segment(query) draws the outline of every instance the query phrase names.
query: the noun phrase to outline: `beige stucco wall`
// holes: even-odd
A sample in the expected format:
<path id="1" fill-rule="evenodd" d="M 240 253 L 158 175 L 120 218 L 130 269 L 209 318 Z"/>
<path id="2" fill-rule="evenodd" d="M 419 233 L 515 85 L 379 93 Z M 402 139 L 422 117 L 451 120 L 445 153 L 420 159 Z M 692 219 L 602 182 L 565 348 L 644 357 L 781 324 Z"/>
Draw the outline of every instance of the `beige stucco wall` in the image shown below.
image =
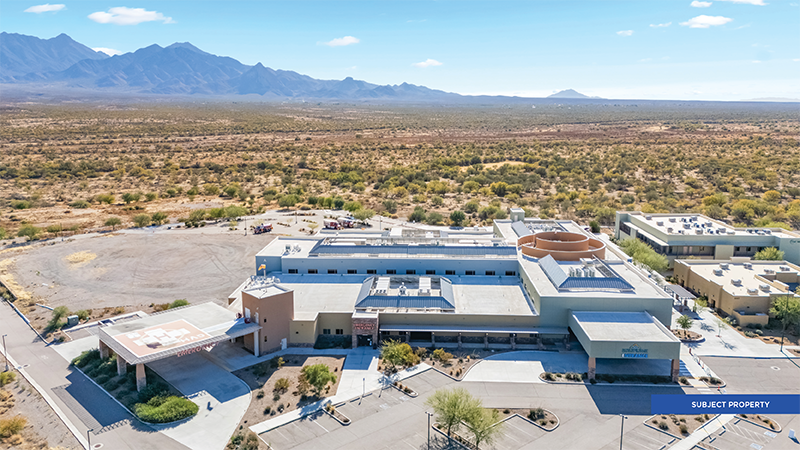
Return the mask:
<path id="1" fill-rule="evenodd" d="M 327 328 L 331 330 L 331 334 L 335 334 L 335 329 L 342 329 L 344 335 L 352 335 L 352 313 L 318 313 L 316 334 L 318 335 L 323 333 L 323 329 Z"/>
<path id="2" fill-rule="evenodd" d="M 287 338 L 287 344 L 290 333 L 289 323 L 293 317 L 294 307 L 294 295 L 293 290 L 259 299 L 246 292 L 242 292 L 242 301 L 243 315 L 246 307 L 250 309 L 251 320 L 258 320 L 258 324 L 262 327 L 259 333 L 260 352 L 263 354 L 280 347 L 282 339 Z M 245 338 L 245 347 L 253 351 L 253 336 L 248 334 Z"/>
<path id="3" fill-rule="evenodd" d="M 587 297 L 544 297 L 540 300 L 542 305 L 540 322 L 542 327 L 559 326 L 567 326 L 571 315 L 570 311 L 647 311 L 667 327 L 671 325 L 672 307 L 672 299 L 667 297 L 653 298 L 610 298 L 585 296 Z"/>
<path id="4" fill-rule="evenodd" d="M 290 331 L 289 338 L 289 344 L 302 345 L 314 345 L 316 338 L 317 319 L 313 320 L 292 320 L 289 324 Z"/>
<path id="5" fill-rule="evenodd" d="M 714 260 L 728 260 L 733 257 L 734 251 L 734 245 L 715 245 L 715 251 Z"/>

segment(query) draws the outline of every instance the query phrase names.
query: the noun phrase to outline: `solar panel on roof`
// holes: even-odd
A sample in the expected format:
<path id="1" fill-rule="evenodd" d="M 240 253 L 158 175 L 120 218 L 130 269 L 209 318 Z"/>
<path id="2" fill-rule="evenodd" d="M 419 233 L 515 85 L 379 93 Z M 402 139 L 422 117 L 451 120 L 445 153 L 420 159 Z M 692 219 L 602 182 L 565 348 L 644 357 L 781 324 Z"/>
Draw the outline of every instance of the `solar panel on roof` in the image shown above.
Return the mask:
<path id="1" fill-rule="evenodd" d="M 309 252 L 312 254 L 396 254 L 419 255 L 434 254 L 455 255 L 472 256 L 495 255 L 516 255 L 516 246 L 444 246 L 422 245 L 413 246 L 403 245 L 338 245 L 334 246 L 326 245 L 321 245 Z"/>
<path id="2" fill-rule="evenodd" d="M 563 271 L 555 260 L 550 254 L 539 260 L 540 266 L 550 280 L 556 287 L 560 287 L 567 279 L 567 274 Z"/>
<path id="3" fill-rule="evenodd" d="M 513 222 L 511 226 L 513 231 L 517 234 L 519 238 L 533 234 L 531 230 L 527 227 L 523 221 L 519 221 L 517 222 Z"/>
<path id="4" fill-rule="evenodd" d="M 609 267 L 602 262 L 597 263 L 594 267 L 605 277 L 583 277 L 569 276 L 564 272 L 556 261 L 550 254 L 539 260 L 540 266 L 547 276 L 557 289 L 562 290 L 576 290 L 580 289 L 591 290 L 634 290 L 633 286 L 621 277 Z"/>

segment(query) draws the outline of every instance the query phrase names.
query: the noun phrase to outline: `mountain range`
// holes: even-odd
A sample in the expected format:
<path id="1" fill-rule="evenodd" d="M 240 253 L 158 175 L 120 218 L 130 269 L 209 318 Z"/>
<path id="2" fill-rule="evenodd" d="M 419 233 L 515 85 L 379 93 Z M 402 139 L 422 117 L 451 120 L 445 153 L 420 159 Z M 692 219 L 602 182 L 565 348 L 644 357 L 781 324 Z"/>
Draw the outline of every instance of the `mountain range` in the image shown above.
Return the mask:
<path id="1" fill-rule="evenodd" d="M 126 54 L 110 56 L 95 51 L 75 41 L 65 34 L 46 40 L 31 36 L 2 32 L 0 36 L 0 82 L 12 84 L 56 85 L 67 88 L 84 88 L 110 93 L 156 94 L 167 95 L 242 95 L 253 94 L 268 98 L 349 99 L 446 100 L 462 97 L 455 94 L 405 83 L 398 85 L 377 85 L 349 77 L 342 80 L 320 80 L 291 71 L 271 69 L 259 63 L 253 66 L 246 65 L 232 58 L 214 55 L 203 51 L 189 43 L 176 43 L 164 48 L 155 44 Z"/>

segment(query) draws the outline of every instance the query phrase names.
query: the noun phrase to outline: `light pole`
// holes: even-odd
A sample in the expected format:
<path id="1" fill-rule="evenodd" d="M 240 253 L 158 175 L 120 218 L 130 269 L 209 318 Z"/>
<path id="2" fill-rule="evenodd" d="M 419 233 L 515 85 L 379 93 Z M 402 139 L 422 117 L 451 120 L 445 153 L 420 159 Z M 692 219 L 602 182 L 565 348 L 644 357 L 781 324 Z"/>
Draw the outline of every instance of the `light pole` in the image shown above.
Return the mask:
<path id="1" fill-rule="evenodd" d="M 428 450 L 430 449 L 430 438 L 431 422 L 430 424 L 431 416 L 434 414 L 426 411 L 426 413 L 428 420 L 428 444 L 427 446 Z"/>
<path id="2" fill-rule="evenodd" d="M 619 414 L 619 415 L 621 418 L 621 423 L 620 442 L 620 450 L 624 449 L 623 448 L 623 443 L 622 445 L 623 439 L 624 421 L 627 417 L 624 415 L 623 414 Z"/>
<path id="3" fill-rule="evenodd" d="M 5 335 L 2 335 L 3 346 L 3 350 L 5 362 L 5 371 L 9 371 L 8 359 L 8 355 L 7 350 L 5 338 L 6 338 L 7 334 L 3 334 Z"/>

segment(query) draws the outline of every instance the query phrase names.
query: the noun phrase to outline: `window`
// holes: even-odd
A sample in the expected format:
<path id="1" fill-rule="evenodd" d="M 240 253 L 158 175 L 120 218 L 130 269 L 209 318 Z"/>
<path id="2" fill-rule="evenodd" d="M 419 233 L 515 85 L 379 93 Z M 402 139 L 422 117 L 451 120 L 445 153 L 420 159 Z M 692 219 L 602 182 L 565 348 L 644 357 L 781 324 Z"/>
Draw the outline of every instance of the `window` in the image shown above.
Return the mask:
<path id="1" fill-rule="evenodd" d="M 268 339 L 267 336 L 264 336 L 264 342 L 267 342 Z"/>
<path id="2" fill-rule="evenodd" d="M 318 270 L 316 269 L 308 269 L 308 274 L 317 274 L 318 272 Z"/>
<path id="3" fill-rule="evenodd" d="M 475 271 L 473 270 L 467 270 L 466 272 L 465 270 L 465 275 L 475 275 Z"/>
<path id="4" fill-rule="evenodd" d="M 367 269 L 366 273 L 369 274 L 377 274 L 377 270 L 375 269 Z"/>
<path id="5" fill-rule="evenodd" d="M 343 335 L 343 329 L 336 329 L 335 331 L 336 335 Z"/>
<path id="6" fill-rule="evenodd" d="M 426 275 L 435 275 L 436 273 L 436 271 L 434 270 L 426 270 Z"/>
<path id="7" fill-rule="evenodd" d="M 455 275 L 455 270 L 446 270 L 445 273 L 447 275 Z"/>
<path id="8" fill-rule="evenodd" d="M 495 271 L 487 271 L 489 270 L 485 271 L 485 275 L 489 276 L 493 276 L 495 275 Z"/>
<path id="9" fill-rule="evenodd" d="M 412 269 L 407 269 L 406 272 L 406 274 L 412 275 L 416 274 L 416 271 Z"/>
<path id="10" fill-rule="evenodd" d="M 338 272 L 338 270 L 336 269 L 328 269 L 327 272 L 329 274 L 337 274 Z"/>
<path id="11" fill-rule="evenodd" d="M 264 318 L 263 322 L 266 323 L 267 323 L 267 318 Z"/>
<path id="12" fill-rule="evenodd" d="M 387 269 L 386 272 L 386 274 L 396 274 L 396 270 L 394 269 Z"/>
<path id="13" fill-rule="evenodd" d="M 355 269 L 348 269 L 347 272 L 349 274 L 357 274 L 357 270 Z"/>
<path id="14" fill-rule="evenodd" d="M 331 334 L 331 330 L 329 329 L 323 329 L 323 334 L 325 335 L 329 335 Z"/>
<path id="15" fill-rule="evenodd" d="M 507 276 L 516 276 L 516 272 L 514 271 L 506 271 L 505 274 Z"/>
<path id="16" fill-rule="evenodd" d="M 296 274 L 298 273 L 298 269 L 288 269 L 288 273 L 291 274 Z"/>

